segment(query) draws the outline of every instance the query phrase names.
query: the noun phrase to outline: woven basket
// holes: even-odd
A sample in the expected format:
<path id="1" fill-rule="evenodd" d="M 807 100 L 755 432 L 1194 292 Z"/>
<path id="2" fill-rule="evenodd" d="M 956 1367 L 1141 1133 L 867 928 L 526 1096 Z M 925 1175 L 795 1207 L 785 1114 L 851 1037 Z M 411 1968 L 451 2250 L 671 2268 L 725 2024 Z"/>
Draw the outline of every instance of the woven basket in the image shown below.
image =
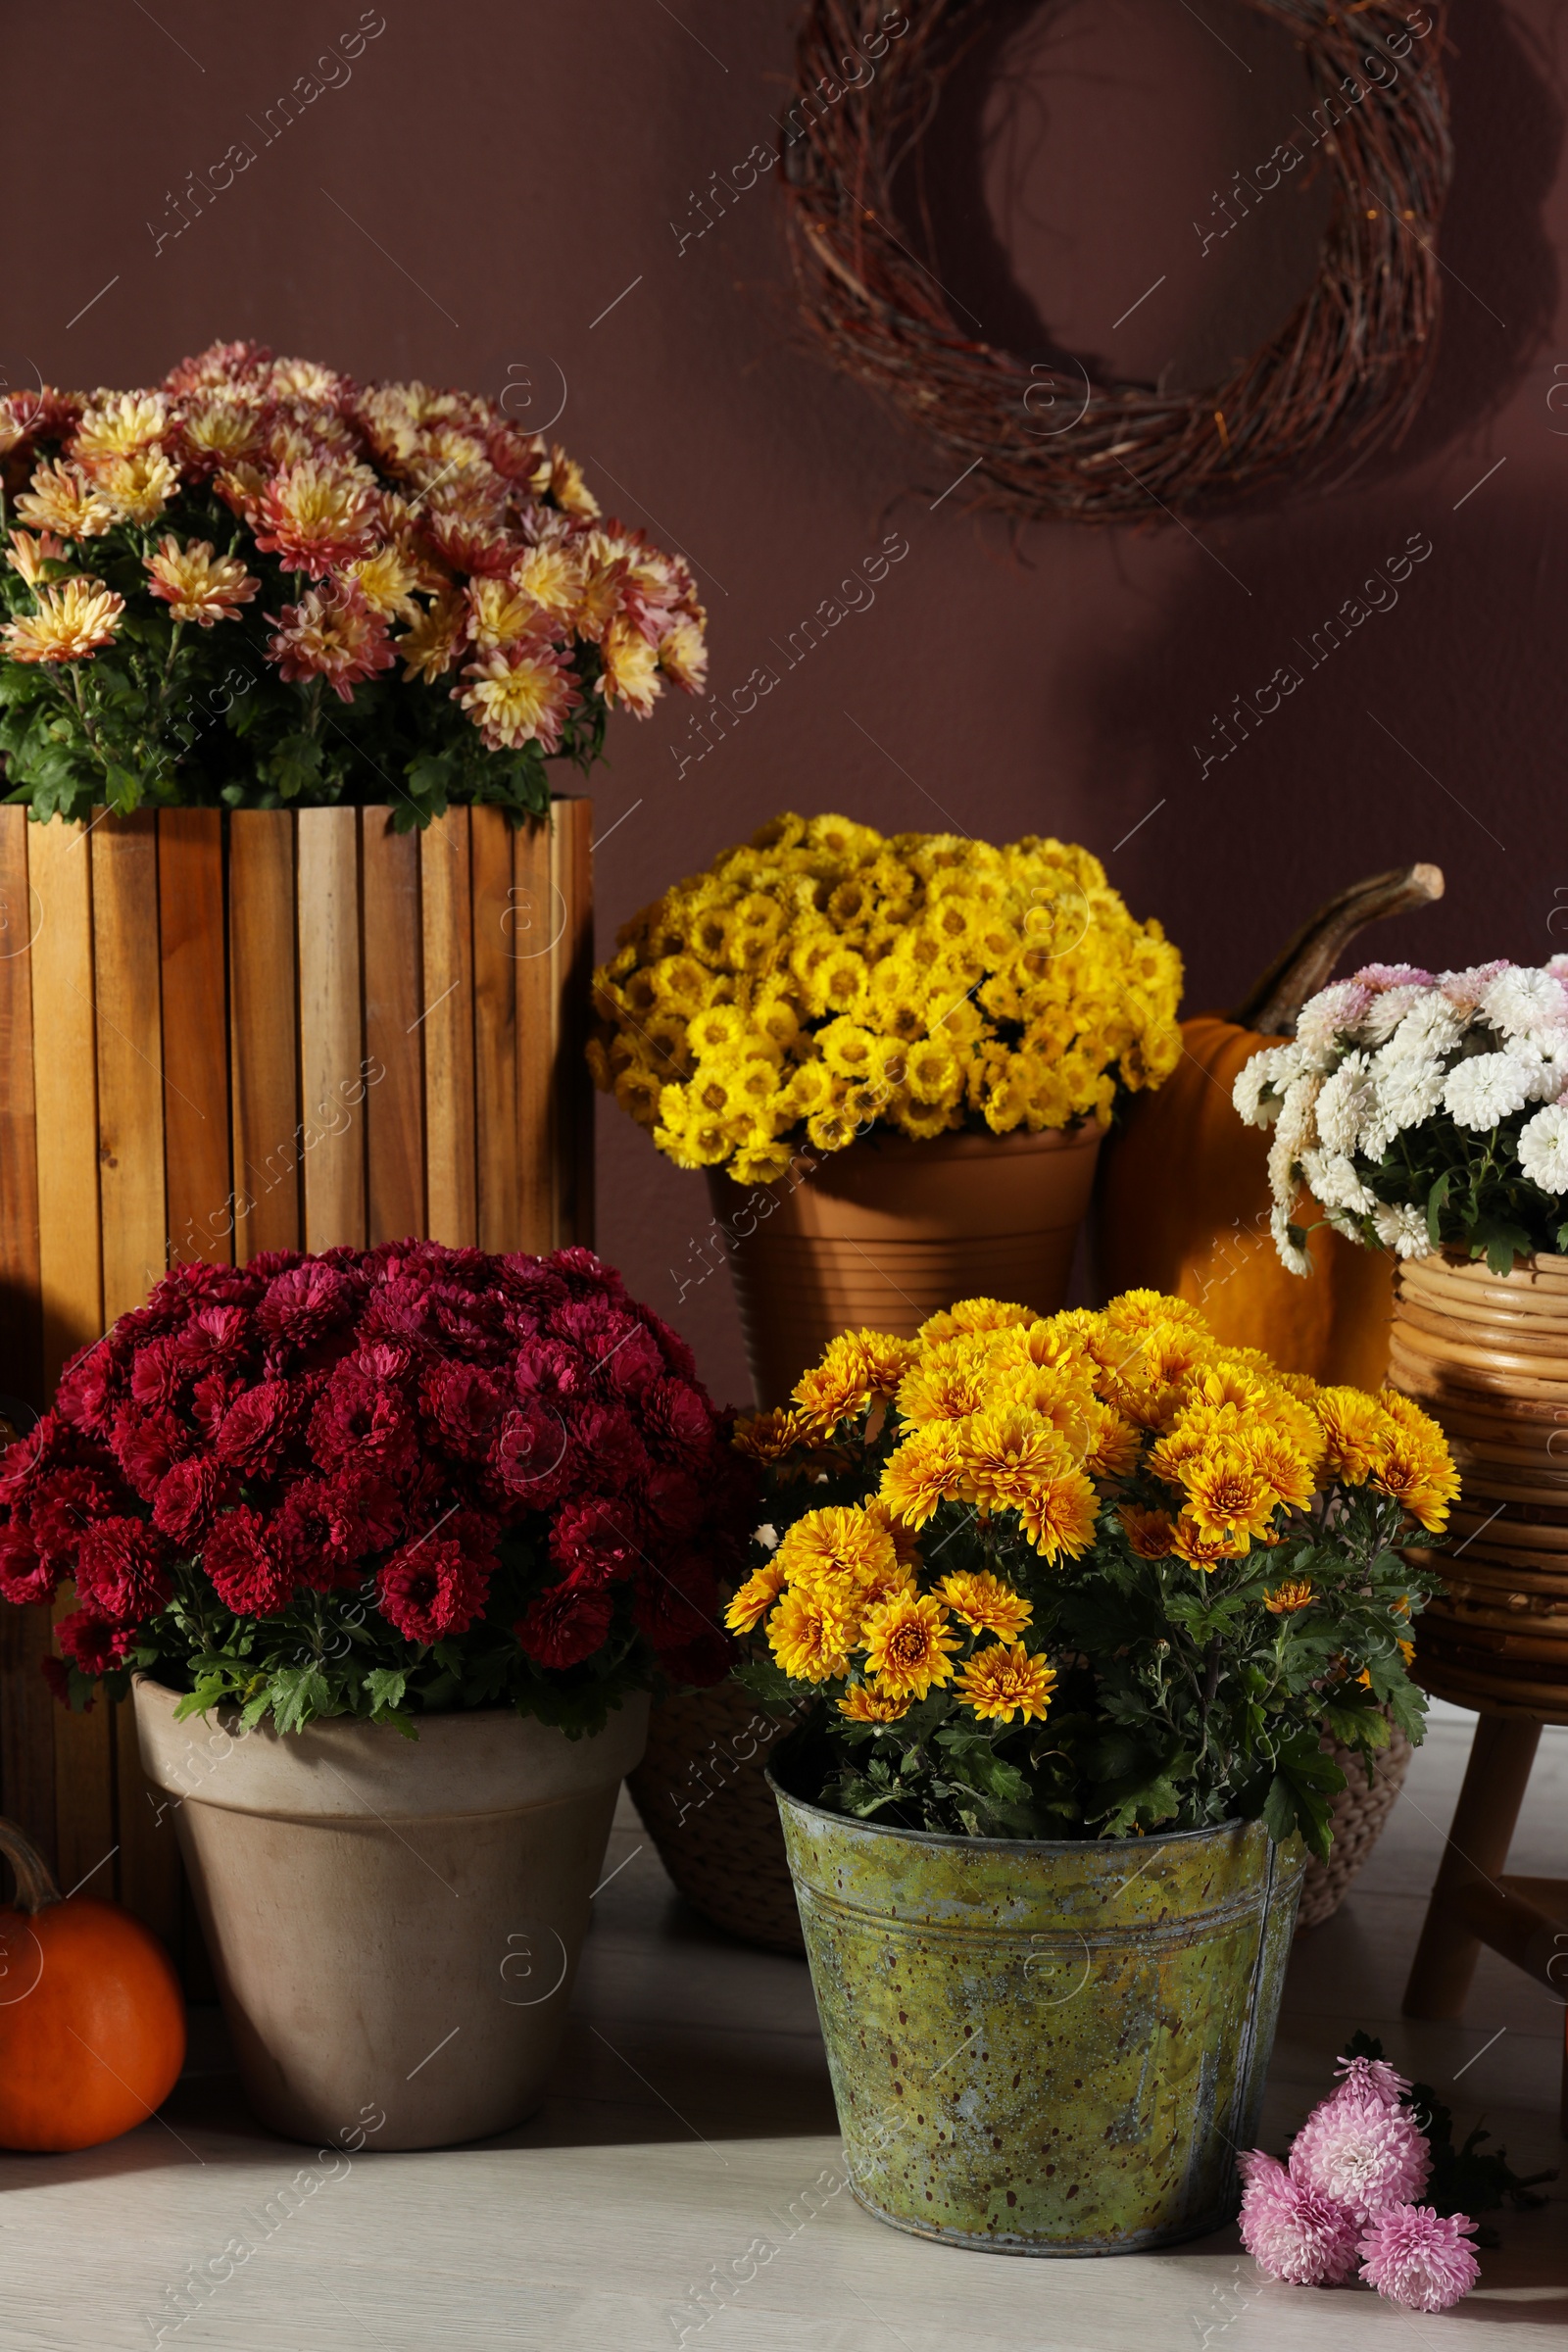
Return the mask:
<path id="1" fill-rule="evenodd" d="M 763 1775 L 771 1752 L 793 1718 L 770 1715 L 734 1684 L 669 1701 L 653 1712 L 645 1757 L 626 1785 L 676 1890 L 710 1923 L 742 1939 L 774 1951 L 803 1954 L 805 1946 L 776 1806 Z M 1324 1743 L 1347 1776 L 1348 1786 L 1330 1801 L 1334 1841 L 1329 1862 L 1309 1861 L 1299 1902 L 1297 1932 L 1320 1925 L 1338 1909 L 1375 1845 L 1402 1787 L 1413 1751 L 1403 1733 L 1394 1727 L 1389 1746 L 1378 1754 L 1370 1790 L 1359 1757 L 1330 1741 Z"/>
<path id="2" fill-rule="evenodd" d="M 1347 1777 L 1348 1786 L 1330 1800 L 1333 1841 L 1328 1862 L 1309 1859 L 1299 1900 L 1297 1932 L 1322 1925 L 1339 1908 L 1381 1835 L 1402 1788 L 1413 1752 L 1409 1741 L 1398 1726 L 1391 1726 L 1391 1741 L 1374 1759 L 1374 1786 L 1367 1788 L 1365 1770 L 1359 1754 L 1326 1739 L 1323 1744 Z"/>
<path id="3" fill-rule="evenodd" d="M 804 1941 L 775 1801 L 763 1775 L 780 1737 L 795 1726 L 792 1714 L 770 1714 L 735 1683 L 668 1700 L 653 1712 L 645 1756 L 626 1784 L 646 1829 L 680 1895 L 710 1924 L 762 1948 L 804 1956 Z"/>

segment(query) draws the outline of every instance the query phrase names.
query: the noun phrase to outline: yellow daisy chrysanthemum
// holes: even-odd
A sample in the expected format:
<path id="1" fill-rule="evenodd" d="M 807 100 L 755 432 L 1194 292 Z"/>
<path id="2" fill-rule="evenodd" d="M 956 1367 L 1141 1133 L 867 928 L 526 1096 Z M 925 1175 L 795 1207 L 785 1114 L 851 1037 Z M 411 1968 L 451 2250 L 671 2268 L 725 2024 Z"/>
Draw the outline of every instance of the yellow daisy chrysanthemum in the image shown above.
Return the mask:
<path id="1" fill-rule="evenodd" d="M 1269 1613 L 1279 1615 L 1295 1613 L 1310 1605 L 1315 1597 L 1315 1589 L 1310 1580 L 1291 1578 L 1285 1580 L 1266 1595 L 1265 1606 Z"/>
<path id="2" fill-rule="evenodd" d="M 918 1596 L 911 1592 L 899 1592 L 867 1613 L 861 1629 L 867 1672 L 881 1692 L 908 1699 L 924 1699 L 933 1685 L 945 1685 L 953 1679 L 952 1653 L 962 1645 L 951 1631 L 940 1603 L 930 1594 Z"/>
<path id="3" fill-rule="evenodd" d="M 899 1566 L 896 1549 L 887 1527 L 860 1507 L 828 1506 L 809 1511 L 787 1531 L 775 1555 L 792 1585 L 810 1585 L 825 1577 L 867 1582 L 876 1574 Z"/>
<path id="4" fill-rule="evenodd" d="M 887 1462 L 881 1478 L 880 1494 L 892 1514 L 913 1531 L 925 1526 L 943 1501 L 956 1498 L 962 1490 L 964 1475 L 962 1456 L 952 1429 L 941 1425 L 918 1431 L 903 1443 Z"/>
<path id="5" fill-rule="evenodd" d="M 964 1702 L 979 1719 L 1009 1721 L 1020 1714 L 1025 1722 L 1045 1718 L 1056 1677 L 1042 1657 L 1030 1655 L 1020 1644 L 998 1642 L 977 1651 L 960 1670 L 955 1686 Z"/>
<path id="6" fill-rule="evenodd" d="M 767 1619 L 767 1642 L 778 1664 L 791 1679 L 817 1684 L 837 1679 L 848 1673 L 854 1631 L 852 1617 L 828 1595 L 792 1588 L 784 1592 Z"/>
<path id="7" fill-rule="evenodd" d="M 990 1574 L 959 1571 L 946 1575 L 936 1589 L 954 1616 L 973 1632 L 986 1632 L 1009 1640 L 1016 1640 L 1029 1626 L 1034 1612 L 1028 1600 L 1004 1581 Z"/>
<path id="8" fill-rule="evenodd" d="M 862 1683 L 852 1685 L 837 1703 L 839 1713 L 851 1721 L 883 1725 L 897 1722 L 907 1714 L 911 1702 L 909 1698 L 891 1695 Z"/>
<path id="9" fill-rule="evenodd" d="M 751 1633 L 769 1611 L 785 1587 L 786 1575 L 784 1568 L 775 1558 L 755 1571 L 737 1591 L 726 1607 L 724 1624 L 733 1633 Z"/>

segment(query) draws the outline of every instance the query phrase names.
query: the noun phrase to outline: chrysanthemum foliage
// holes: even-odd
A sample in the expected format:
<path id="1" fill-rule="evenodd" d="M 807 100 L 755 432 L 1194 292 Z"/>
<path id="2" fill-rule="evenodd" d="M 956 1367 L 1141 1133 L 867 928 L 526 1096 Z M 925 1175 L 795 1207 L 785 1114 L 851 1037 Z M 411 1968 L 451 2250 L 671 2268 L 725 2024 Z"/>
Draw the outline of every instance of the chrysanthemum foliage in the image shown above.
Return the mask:
<path id="1" fill-rule="evenodd" d="M 422 1712 L 508 1706 L 574 1731 L 594 1729 L 627 1690 L 721 1680 L 731 1653 L 714 1618 L 721 1583 L 734 1583 L 757 1486 L 696 1377 L 689 1349 L 586 1250 L 503 1257 L 414 1241 L 372 1250 L 261 1254 L 244 1267 L 183 1266 L 65 1368 L 53 1409 L 0 1461 L 0 1598 L 47 1606 L 67 1579 L 76 1595 L 46 1670 L 58 1695 L 81 1706 L 101 1682 L 118 1696 L 138 1668 L 186 1695 L 185 1713 L 221 1704 L 286 1731 L 319 1716 L 352 1715 L 413 1728 Z"/>
<path id="2" fill-rule="evenodd" d="M 400 829 L 428 822 L 452 802 L 485 802 L 535 814 L 549 807 L 548 760 L 592 765 L 614 702 L 647 717 L 667 681 L 700 693 L 706 668 L 705 617 L 687 564 L 602 515 L 574 462 L 481 397 L 409 382 L 361 385 L 328 368 L 248 344 L 222 344 L 182 363 L 152 390 L 13 393 L 0 398 L 0 738 L 11 800 L 75 819 L 95 807 L 390 804 Z"/>
<path id="3" fill-rule="evenodd" d="M 1320 1856 L 1329 1846 L 1329 1798 L 1346 1781 L 1321 1743 L 1327 1732 L 1371 1763 L 1395 1721 L 1419 1740 L 1425 1704 L 1408 1675 L 1410 1618 L 1434 1585 L 1408 1553 L 1442 1530 L 1457 1482 L 1442 1431 L 1412 1403 L 1281 1373 L 1259 1351 L 1221 1347 L 1188 1303 L 1136 1291 L 1106 1308 L 1040 1318 L 1024 1307 L 973 1298 L 930 1319 L 912 1342 L 865 1331 L 836 1340 L 797 1386 L 791 1407 L 739 1425 L 736 1447 L 767 1468 L 766 1529 L 726 1621 L 754 1642 L 744 1676 L 760 1693 L 820 1700 L 813 1772 L 825 1803 L 852 1814 L 951 1834 L 1055 1838 L 1128 1836 L 1261 1816 L 1277 1839 L 1298 1831 Z"/>

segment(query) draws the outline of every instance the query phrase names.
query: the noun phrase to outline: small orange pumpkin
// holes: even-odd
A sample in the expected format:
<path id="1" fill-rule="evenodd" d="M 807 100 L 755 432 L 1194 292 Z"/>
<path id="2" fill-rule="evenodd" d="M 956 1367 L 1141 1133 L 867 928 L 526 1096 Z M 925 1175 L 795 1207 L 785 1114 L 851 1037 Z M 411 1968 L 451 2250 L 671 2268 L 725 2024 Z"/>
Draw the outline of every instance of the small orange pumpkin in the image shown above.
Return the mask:
<path id="1" fill-rule="evenodd" d="M 1268 1134 L 1244 1124 L 1231 1102 L 1235 1077 L 1253 1053 L 1284 1040 L 1307 999 L 1327 983 L 1347 944 L 1367 924 L 1437 900 L 1445 888 L 1440 868 L 1421 863 L 1360 883 L 1332 900 L 1291 942 L 1233 1015 L 1200 1014 L 1182 1023 L 1184 1058 L 1160 1089 L 1136 1097 L 1122 1128 L 1108 1139 L 1094 1214 L 1101 1295 L 1148 1287 L 1197 1303 L 1221 1341 L 1265 1349 L 1284 1368 L 1375 1391 L 1386 1373 L 1392 1292 L 1391 1261 L 1318 1225 L 1309 1242 L 1313 1275 L 1298 1278 L 1282 1266 L 1269 1232 Z"/>
<path id="2" fill-rule="evenodd" d="M 147 2121 L 172 2088 L 185 2059 L 185 2006 L 173 1968 L 161 1942 L 133 1916 L 112 1903 L 76 1894 L 63 1900 L 42 1858 L 17 1826 L 0 1818 L 0 1853 L 10 1862 L 17 1881 L 17 1904 L 0 1912 L 0 2146 L 13 2150 L 71 2151 L 101 2144 Z"/>

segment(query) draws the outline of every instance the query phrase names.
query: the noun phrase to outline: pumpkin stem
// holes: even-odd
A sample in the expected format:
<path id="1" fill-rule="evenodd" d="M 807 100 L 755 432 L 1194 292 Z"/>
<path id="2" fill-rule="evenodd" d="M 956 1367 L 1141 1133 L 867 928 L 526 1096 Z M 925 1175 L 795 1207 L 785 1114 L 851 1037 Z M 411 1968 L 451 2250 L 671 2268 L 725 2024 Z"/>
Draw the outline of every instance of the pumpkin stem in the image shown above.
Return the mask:
<path id="1" fill-rule="evenodd" d="M 1240 1026 L 1266 1035 L 1291 1034 L 1303 1004 L 1328 982 L 1346 947 L 1363 929 L 1373 922 L 1434 903 L 1445 894 L 1443 870 L 1432 863 L 1418 863 L 1366 879 L 1337 894 L 1294 936 L 1228 1018 Z"/>
<path id="2" fill-rule="evenodd" d="M 63 1899 L 45 1861 L 18 1825 L 0 1816 L 0 1856 L 10 1863 L 16 1882 L 17 1891 L 15 1908 L 32 1916 Z"/>

